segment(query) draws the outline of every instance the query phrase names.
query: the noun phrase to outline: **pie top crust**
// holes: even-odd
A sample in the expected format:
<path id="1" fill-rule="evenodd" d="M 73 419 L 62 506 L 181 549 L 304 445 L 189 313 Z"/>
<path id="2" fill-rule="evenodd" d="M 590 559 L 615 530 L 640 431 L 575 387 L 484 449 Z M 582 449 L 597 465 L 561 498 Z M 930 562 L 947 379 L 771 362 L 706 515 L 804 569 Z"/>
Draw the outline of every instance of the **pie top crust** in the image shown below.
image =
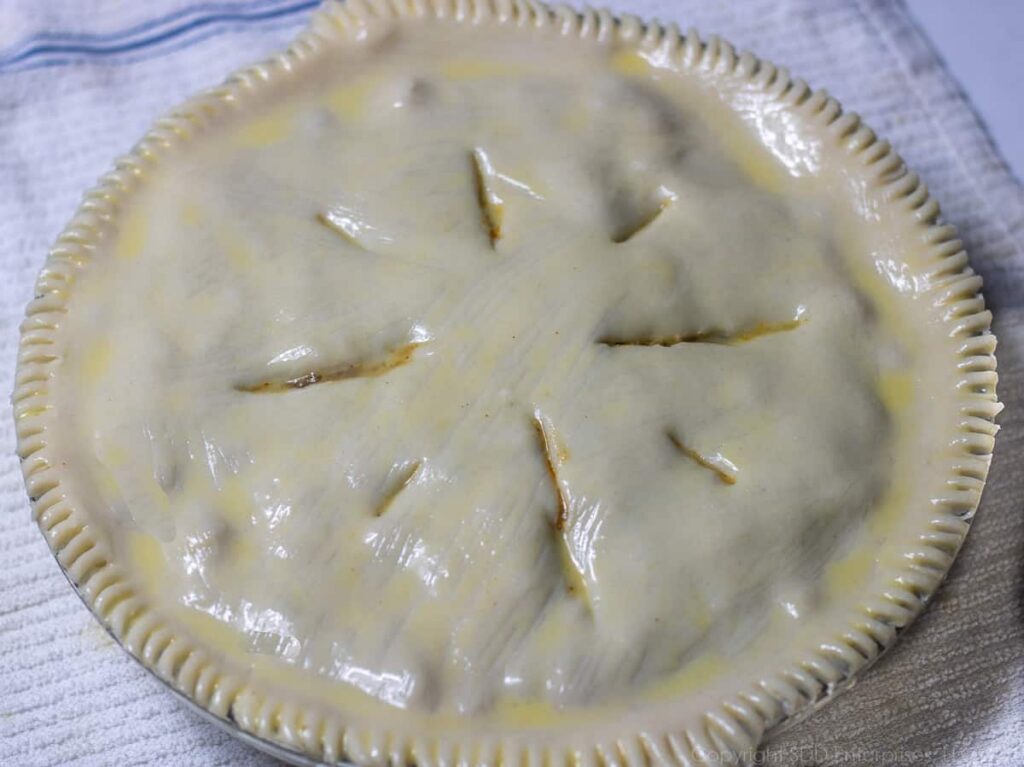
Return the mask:
<path id="1" fill-rule="evenodd" d="M 161 123 L 88 197 L 52 252 L 24 327 L 15 404 L 27 485 L 43 531 L 86 602 L 128 649 L 193 701 L 255 733 L 317 758 L 430 763 L 532 758 L 683 762 L 752 747 L 767 729 L 800 714 L 877 656 L 920 608 L 951 564 L 979 499 L 995 434 L 995 340 L 967 257 L 917 177 L 852 114 L 768 64 L 672 29 L 530 4 L 416 3 L 401 7 L 329 3 L 289 51 L 194 99 Z"/>

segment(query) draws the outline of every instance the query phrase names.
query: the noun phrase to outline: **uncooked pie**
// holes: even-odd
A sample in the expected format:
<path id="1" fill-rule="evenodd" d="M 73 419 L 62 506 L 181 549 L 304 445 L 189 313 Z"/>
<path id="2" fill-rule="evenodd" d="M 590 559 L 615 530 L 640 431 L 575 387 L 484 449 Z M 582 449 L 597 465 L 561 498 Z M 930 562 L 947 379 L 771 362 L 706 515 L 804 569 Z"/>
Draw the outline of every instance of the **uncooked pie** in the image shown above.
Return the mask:
<path id="1" fill-rule="evenodd" d="M 688 762 L 751 747 L 766 730 L 805 710 L 875 657 L 935 589 L 962 540 L 985 478 L 997 409 L 989 318 L 958 242 L 915 175 L 857 119 L 778 69 L 719 43 L 601 14 L 510 3 L 412 3 L 398 7 L 329 4 L 290 51 L 193 100 L 164 121 L 91 194 L 51 255 L 25 325 L 17 404 L 27 480 L 43 530 L 90 606 L 134 654 L 194 701 L 249 731 L 315 758 L 451 764 L 537 759 Z"/>

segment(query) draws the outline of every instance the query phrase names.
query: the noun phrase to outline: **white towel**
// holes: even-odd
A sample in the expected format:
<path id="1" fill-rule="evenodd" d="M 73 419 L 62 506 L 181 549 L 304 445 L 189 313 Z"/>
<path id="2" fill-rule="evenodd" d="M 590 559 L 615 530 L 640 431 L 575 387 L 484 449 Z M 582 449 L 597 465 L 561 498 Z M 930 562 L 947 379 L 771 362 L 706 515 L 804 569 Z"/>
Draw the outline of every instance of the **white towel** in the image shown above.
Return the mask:
<path id="1" fill-rule="evenodd" d="M 717 33 L 830 91 L 850 110 L 857 111 L 921 173 L 966 241 L 973 265 L 982 273 L 999 340 L 1000 395 L 1007 407 L 982 508 L 950 578 L 925 614 L 855 688 L 768 745 L 757 763 L 793 767 L 812 765 L 1019 765 L 1024 760 L 1024 470 L 1024 197 L 966 99 L 898 1 L 861 0 L 610 0 L 612 8 Z M 0 9 L 0 381 L 0 392 L 11 392 L 19 320 L 48 247 L 73 212 L 83 191 L 163 112 L 198 89 L 215 84 L 231 70 L 282 47 L 303 24 L 313 3 L 307 0 L 130 3 L 125 0 L 3 0 Z M 112 643 L 67 585 L 31 519 L 15 456 L 11 409 L 2 407 L 0 422 L 0 764 L 12 767 L 52 765 L 267 765 L 275 763 L 200 720 Z"/>

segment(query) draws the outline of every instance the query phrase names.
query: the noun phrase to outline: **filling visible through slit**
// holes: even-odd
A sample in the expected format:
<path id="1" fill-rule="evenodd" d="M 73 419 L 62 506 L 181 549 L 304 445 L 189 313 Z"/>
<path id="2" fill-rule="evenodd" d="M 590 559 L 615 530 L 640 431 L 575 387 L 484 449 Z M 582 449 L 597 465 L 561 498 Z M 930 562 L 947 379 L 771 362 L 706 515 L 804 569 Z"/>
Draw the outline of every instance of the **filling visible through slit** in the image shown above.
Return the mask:
<path id="1" fill-rule="evenodd" d="M 498 195 L 491 190 L 488 180 L 495 174 L 489 160 L 483 150 L 477 148 L 470 151 L 470 161 L 472 169 L 477 203 L 480 209 L 483 225 L 488 234 L 493 249 L 502 234 L 502 222 L 504 210 L 504 202 Z"/>
<path id="2" fill-rule="evenodd" d="M 676 433 L 669 431 L 666 436 L 676 449 L 686 457 L 700 466 L 714 473 L 720 481 L 728 485 L 734 485 L 737 480 L 738 467 L 726 458 L 718 454 L 711 456 L 706 456 L 695 450 L 685 445 Z"/>
<path id="3" fill-rule="evenodd" d="M 316 384 L 355 378 L 378 377 L 410 362 L 415 351 L 424 342 L 411 342 L 395 348 L 383 356 L 311 370 L 298 376 L 286 378 L 269 378 L 250 383 L 239 383 L 234 386 L 236 391 L 251 393 L 272 393 L 304 388 Z"/>
<path id="4" fill-rule="evenodd" d="M 559 553 L 559 558 L 568 592 L 582 599 L 586 605 L 590 605 L 589 594 L 581 572 L 572 557 L 567 538 L 568 514 L 569 506 L 567 497 L 558 476 L 558 468 L 567 458 L 567 452 L 558 445 L 551 427 L 537 409 L 532 418 L 539 446 L 544 457 L 550 481 L 555 492 L 558 508 L 552 527 Z"/>
<path id="5" fill-rule="evenodd" d="M 621 338 L 613 336 L 603 336 L 597 340 L 599 344 L 612 347 L 623 346 L 657 346 L 668 347 L 686 343 L 703 343 L 723 345 L 737 345 L 769 335 L 790 331 L 799 327 L 805 320 L 801 318 L 777 323 L 759 323 L 751 327 L 732 333 L 727 333 L 717 330 L 702 331 L 694 333 L 663 336 L 653 336 L 645 338 Z"/>

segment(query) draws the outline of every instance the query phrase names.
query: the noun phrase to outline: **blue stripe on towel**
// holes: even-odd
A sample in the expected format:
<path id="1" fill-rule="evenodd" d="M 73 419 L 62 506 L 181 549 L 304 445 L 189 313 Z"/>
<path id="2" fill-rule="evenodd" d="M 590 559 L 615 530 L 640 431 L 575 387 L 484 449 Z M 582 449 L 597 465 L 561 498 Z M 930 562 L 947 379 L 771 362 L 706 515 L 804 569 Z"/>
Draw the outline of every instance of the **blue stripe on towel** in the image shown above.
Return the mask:
<path id="1" fill-rule="evenodd" d="M 118 32 L 107 34 L 87 34 L 42 32 L 14 46 L 0 56 L 0 72 L 66 64 L 83 59 L 122 55 L 161 45 L 214 25 L 254 22 L 278 19 L 310 10 L 319 5 L 320 0 L 296 0 L 282 5 L 279 0 L 257 0 L 257 2 L 212 4 L 208 3 L 191 6 Z"/>
<path id="2" fill-rule="evenodd" d="M 241 2 L 225 3 L 200 3 L 180 8 L 165 15 L 152 18 L 125 29 L 104 33 L 81 33 L 69 31 L 54 32 L 50 31 L 41 31 L 19 41 L 0 53 L 0 59 L 5 60 L 13 57 L 23 49 L 40 42 L 52 42 L 71 41 L 84 42 L 91 41 L 96 42 L 109 41 L 136 36 L 160 26 L 168 24 L 187 16 L 194 16 L 234 11 L 241 7 L 253 10 L 262 6 L 280 4 L 285 0 L 242 0 Z"/>

